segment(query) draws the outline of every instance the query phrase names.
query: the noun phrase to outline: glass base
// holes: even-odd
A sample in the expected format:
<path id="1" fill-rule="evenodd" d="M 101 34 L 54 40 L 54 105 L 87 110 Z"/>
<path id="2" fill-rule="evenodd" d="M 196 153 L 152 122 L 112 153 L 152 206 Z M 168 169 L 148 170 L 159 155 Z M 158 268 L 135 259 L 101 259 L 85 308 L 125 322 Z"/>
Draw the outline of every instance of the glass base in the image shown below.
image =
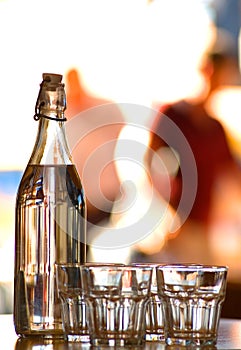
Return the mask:
<path id="1" fill-rule="evenodd" d="M 86 343 L 90 343 L 90 339 L 89 335 L 72 335 L 68 334 L 66 337 L 68 342 L 77 342 Z"/>
<path id="2" fill-rule="evenodd" d="M 35 338 L 42 339 L 48 341 L 52 341 L 56 340 L 56 341 L 60 340 L 60 341 L 65 339 L 65 336 L 63 332 L 61 333 L 48 333 L 45 331 L 42 332 L 38 331 L 31 331 L 27 332 L 17 333 L 18 336 L 22 338 L 30 338 L 34 339 Z"/>
<path id="3" fill-rule="evenodd" d="M 109 339 L 103 338 L 97 339 L 99 338 L 93 338 L 95 339 L 91 339 L 90 342 L 92 346 L 98 346 L 119 347 L 131 346 L 131 349 L 134 349 L 136 345 L 137 347 L 144 344 L 145 342 L 145 340 L 141 338 L 128 339 L 128 338 Z"/>
<path id="4" fill-rule="evenodd" d="M 164 342 L 165 340 L 165 338 L 164 333 L 146 333 L 145 338 L 146 341 L 154 342 L 156 341 L 160 342 Z"/>
<path id="5" fill-rule="evenodd" d="M 215 338 L 180 338 L 174 337 L 176 338 L 171 337 L 167 337 L 165 341 L 167 345 L 171 346 L 175 345 L 176 347 L 177 345 L 187 347 L 187 346 L 192 347 L 198 348 L 199 347 L 212 347 L 217 348 L 215 347 L 217 339 Z"/>

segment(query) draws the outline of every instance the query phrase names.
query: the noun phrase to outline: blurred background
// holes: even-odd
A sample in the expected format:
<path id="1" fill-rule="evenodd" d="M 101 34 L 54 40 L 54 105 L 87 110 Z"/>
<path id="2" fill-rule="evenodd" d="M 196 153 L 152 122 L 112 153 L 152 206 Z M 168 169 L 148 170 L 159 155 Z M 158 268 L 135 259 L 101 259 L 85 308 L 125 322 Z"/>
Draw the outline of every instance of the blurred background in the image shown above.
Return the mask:
<path id="1" fill-rule="evenodd" d="M 241 178 L 239 173 L 241 153 L 241 122 L 240 36 L 241 18 L 241 0 L 235 0 L 78 0 L 0 0 L 0 99 L 1 103 L 0 154 L 0 313 L 12 313 L 14 250 L 14 212 L 16 193 L 20 179 L 28 161 L 35 141 L 37 124 L 33 119 L 35 103 L 44 71 L 63 74 L 67 95 L 67 118 L 72 121 L 79 114 L 79 127 L 86 126 L 86 121 L 93 132 L 73 148 L 73 158 L 83 179 L 88 202 L 89 235 L 98 230 L 96 247 L 90 253 L 90 259 L 103 260 L 179 261 L 183 260 L 222 264 L 230 266 L 228 298 L 234 301 L 226 307 L 225 316 L 241 317 L 236 302 L 241 295 Z M 156 184 L 155 178 L 158 174 L 158 163 L 145 163 L 151 141 L 151 133 L 158 111 L 181 100 L 190 101 L 194 106 L 205 93 L 205 111 L 222 125 L 236 171 L 223 173 L 213 185 L 212 206 L 206 210 L 211 213 L 208 224 L 204 226 L 187 218 L 184 227 L 174 231 L 169 228 L 175 216 L 175 206 L 168 206 L 168 213 L 163 220 L 159 220 L 161 211 L 166 209 L 166 202 L 160 184 Z M 101 241 L 108 227 L 108 235 L 114 234 L 114 229 L 127 227 L 130 221 L 141 219 L 149 195 L 149 174 L 153 175 L 154 194 L 156 206 L 150 214 L 157 217 L 158 226 L 143 240 L 133 238 L 133 244 L 127 247 L 119 246 L 103 252 Z M 113 157 L 124 152 L 121 148 L 123 139 L 140 143 L 134 164 L 125 157 L 116 164 Z M 211 91 L 211 81 L 207 81 L 202 69 L 208 57 L 222 58 L 218 66 L 218 76 Z M 86 168 L 86 162 L 96 150 L 104 151 L 98 154 L 97 172 L 93 165 Z M 107 105 L 96 113 L 82 113 L 92 107 Z M 131 209 L 125 210 L 133 192 L 136 200 Z M 107 126 L 99 129 L 95 117 Z M 179 165 L 176 158 L 172 170 L 175 174 Z M 163 156 L 173 165 L 172 158 L 166 152 Z M 209 152 L 205 149 L 202 157 L 209 158 Z M 209 150 L 216 146 L 214 136 Z M 101 173 L 100 189 L 96 187 Z"/>

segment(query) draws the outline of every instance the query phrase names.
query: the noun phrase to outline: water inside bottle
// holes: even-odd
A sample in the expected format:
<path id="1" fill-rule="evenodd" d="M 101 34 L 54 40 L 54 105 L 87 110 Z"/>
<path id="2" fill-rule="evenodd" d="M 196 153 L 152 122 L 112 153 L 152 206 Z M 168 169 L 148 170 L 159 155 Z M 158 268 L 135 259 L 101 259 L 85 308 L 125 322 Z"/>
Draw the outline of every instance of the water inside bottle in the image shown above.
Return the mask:
<path id="1" fill-rule="evenodd" d="M 57 293 L 54 263 L 78 262 L 83 264 L 86 259 L 85 202 L 82 185 L 74 165 L 28 165 L 20 184 L 16 204 L 16 239 L 15 292 L 15 318 L 16 332 L 20 334 L 45 333 L 54 334 L 63 333 L 60 310 L 60 303 Z"/>

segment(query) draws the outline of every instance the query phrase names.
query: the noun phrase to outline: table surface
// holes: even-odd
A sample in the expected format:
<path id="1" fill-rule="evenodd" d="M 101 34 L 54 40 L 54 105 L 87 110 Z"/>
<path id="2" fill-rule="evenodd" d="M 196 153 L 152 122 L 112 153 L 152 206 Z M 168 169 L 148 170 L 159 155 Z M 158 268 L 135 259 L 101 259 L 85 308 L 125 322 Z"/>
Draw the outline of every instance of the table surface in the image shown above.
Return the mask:
<path id="1" fill-rule="evenodd" d="M 67 343 L 59 342 L 55 344 L 44 344 L 41 340 L 35 339 L 25 339 L 23 343 L 18 341 L 18 337 L 15 333 L 13 323 L 13 319 L 12 315 L 0 315 L 0 349 L 9 350 L 67 350 L 74 350 L 87 349 L 90 347 L 86 345 L 84 347 L 77 343 Z M 221 319 L 219 330 L 219 334 L 216 349 L 241 349 L 241 319 Z M 145 350 L 160 350 L 165 349 L 165 345 L 157 342 L 147 342 L 144 347 Z"/>

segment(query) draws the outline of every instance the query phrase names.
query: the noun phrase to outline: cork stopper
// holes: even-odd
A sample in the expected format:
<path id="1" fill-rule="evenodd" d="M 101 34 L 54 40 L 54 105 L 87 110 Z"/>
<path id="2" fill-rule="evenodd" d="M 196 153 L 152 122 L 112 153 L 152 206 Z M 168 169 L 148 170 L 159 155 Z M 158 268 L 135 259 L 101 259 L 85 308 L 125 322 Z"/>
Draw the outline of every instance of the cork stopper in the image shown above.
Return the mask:
<path id="1" fill-rule="evenodd" d="M 39 121 L 39 117 L 48 115 L 48 119 L 51 119 L 64 121 L 66 118 L 58 116 L 66 109 L 66 99 L 64 87 L 64 83 L 61 83 L 62 79 L 62 75 L 58 74 L 50 73 L 43 73 L 42 76 L 43 80 L 40 85 L 40 88 L 35 107 L 35 112 L 34 119 Z M 48 113 L 54 113 L 58 113 L 57 117 L 49 117 Z"/>
<path id="2" fill-rule="evenodd" d="M 51 84 L 60 84 L 62 80 L 62 75 L 58 74 L 50 73 L 43 73 L 43 75 L 42 76 L 44 81 Z"/>

